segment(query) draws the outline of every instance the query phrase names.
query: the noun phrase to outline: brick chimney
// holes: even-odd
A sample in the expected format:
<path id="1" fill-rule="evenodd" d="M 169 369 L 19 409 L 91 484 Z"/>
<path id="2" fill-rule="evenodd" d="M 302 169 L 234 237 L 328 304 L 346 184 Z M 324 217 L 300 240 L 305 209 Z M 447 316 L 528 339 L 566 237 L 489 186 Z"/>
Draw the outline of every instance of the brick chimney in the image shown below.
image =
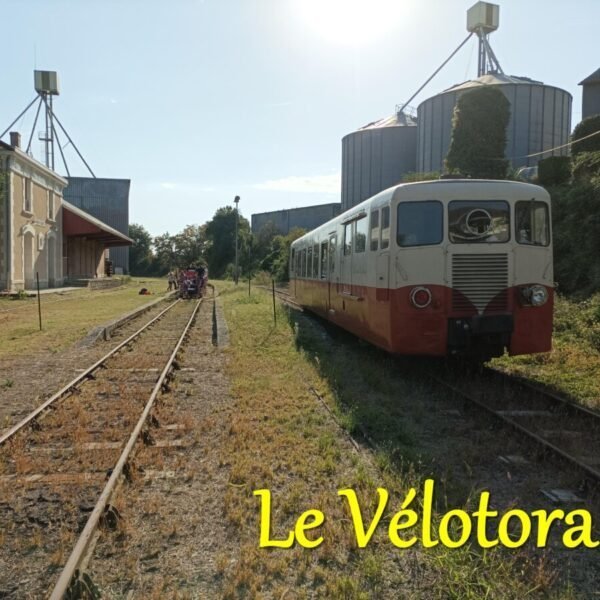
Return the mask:
<path id="1" fill-rule="evenodd" d="M 19 132 L 13 131 L 14 132 L 10 132 L 10 145 L 16 148 L 20 148 L 21 144 L 21 136 Z"/>

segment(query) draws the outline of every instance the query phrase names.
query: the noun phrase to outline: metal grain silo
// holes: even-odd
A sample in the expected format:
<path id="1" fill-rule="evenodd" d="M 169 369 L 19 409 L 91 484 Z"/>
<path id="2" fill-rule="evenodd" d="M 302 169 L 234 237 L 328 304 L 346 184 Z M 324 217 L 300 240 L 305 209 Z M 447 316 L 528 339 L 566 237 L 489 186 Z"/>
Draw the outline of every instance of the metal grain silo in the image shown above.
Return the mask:
<path id="1" fill-rule="evenodd" d="M 419 125 L 417 149 L 417 172 L 441 171 L 450 144 L 453 112 L 458 98 L 461 93 L 482 85 L 496 85 L 505 94 L 511 105 L 511 115 L 507 131 L 506 157 L 510 160 L 513 167 L 534 166 L 541 158 L 568 154 L 568 147 L 532 157 L 528 156 L 568 143 L 571 126 L 571 114 L 572 96 L 564 90 L 523 77 L 508 76 L 497 73 L 484 75 L 478 78 L 453 87 L 421 103 L 418 108 L 418 121 Z"/>
<path id="2" fill-rule="evenodd" d="M 398 183 L 404 174 L 415 171 L 416 162 L 417 129 L 415 119 L 402 113 L 367 125 L 354 132 L 347 135 L 342 139 L 342 212 L 381 191 Z"/>

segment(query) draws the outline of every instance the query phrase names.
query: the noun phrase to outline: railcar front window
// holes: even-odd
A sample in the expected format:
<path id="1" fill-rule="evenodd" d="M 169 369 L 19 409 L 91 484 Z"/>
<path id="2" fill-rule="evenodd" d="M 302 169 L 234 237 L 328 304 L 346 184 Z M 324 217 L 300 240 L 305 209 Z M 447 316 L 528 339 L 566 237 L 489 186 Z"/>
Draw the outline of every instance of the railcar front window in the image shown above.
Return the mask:
<path id="1" fill-rule="evenodd" d="M 438 201 L 423 201 L 413 202 L 403 202 L 398 205 L 398 217 L 397 240 L 399 246 L 405 247 L 429 245 L 433 245 L 441 243 L 443 238 L 443 209 L 442 204 Z"/>
<path id="2" fill-rule="evenodd" d="M 532 201 L 520 201 L 516 203 L 515 216 L 515 226 L 517 242 L 521 244 L 532 245 L 548 246 L 550 241 L 549 222 L 548 205 L 543 202 L 531 200 Z"/>
<path id="3" fill-rule="evenodd" d="M 507 201 L 472 201 L 453 201 L 449 203 L 449 240 L 453 243 L 504 243 L 509 241 L 510 235 L 510 210 Z"/>

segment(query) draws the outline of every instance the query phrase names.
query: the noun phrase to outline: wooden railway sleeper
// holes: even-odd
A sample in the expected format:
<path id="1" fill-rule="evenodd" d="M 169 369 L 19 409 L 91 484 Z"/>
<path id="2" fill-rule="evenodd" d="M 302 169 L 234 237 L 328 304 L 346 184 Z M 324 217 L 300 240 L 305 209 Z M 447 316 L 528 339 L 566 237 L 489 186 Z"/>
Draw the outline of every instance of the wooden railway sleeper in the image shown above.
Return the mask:
<path id="1" fill-rule="evenodd" d="M 100 600 L 101 596 L 100 590 L 93 582 L 89 574 L 85 573 L 86 572 L 81 573 L 77 569 L 64 595 L 64 600 Z"/>

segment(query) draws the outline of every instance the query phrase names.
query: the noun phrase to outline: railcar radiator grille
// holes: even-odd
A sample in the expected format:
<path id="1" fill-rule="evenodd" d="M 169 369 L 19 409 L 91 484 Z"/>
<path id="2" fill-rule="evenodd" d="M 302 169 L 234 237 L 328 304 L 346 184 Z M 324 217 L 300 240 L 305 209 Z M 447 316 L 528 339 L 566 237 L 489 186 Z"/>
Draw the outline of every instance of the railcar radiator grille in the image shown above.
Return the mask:
<path id="1" fill-rule="evenodd" d="M 508 282 L 508 254 L 453 254 L 452 259 L 452 305 L 454 310 L 469 310 L 473 304 L 479 312 L 486 310 L 502 311 L 507 309 L 508 296 L 507 292 Z"/>

